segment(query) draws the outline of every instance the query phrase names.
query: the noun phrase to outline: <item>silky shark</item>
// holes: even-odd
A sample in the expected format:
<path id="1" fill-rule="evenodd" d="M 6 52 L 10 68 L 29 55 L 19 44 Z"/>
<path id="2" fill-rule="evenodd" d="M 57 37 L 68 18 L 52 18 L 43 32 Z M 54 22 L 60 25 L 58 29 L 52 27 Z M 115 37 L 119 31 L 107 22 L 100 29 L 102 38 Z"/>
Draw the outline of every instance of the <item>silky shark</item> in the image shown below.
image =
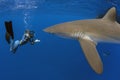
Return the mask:
<path id="1" fill-rule="evenodd" d="M 67 37 L 78 40 L 80 44 L 84 54 L 89 64 L 94 71 L 99 74 L 102 74 L 103 70 L 103 64 L 101 59 L 96 48 L 96 47 L 99 41 L 100 42 L 107 42 L 120 43 L 120 25 L 116 20 L 116 9 L 117 8 L 113 7 L 112 8 L 108 10 L 108 11 L 103 18 L 97 19 L 78 20 L 74 21 L 68 22 L 63 23 L 52 26 L 45 29 L 43 30 L 46 32 L 53 34 L 61 35 L 62 36 Z"/>

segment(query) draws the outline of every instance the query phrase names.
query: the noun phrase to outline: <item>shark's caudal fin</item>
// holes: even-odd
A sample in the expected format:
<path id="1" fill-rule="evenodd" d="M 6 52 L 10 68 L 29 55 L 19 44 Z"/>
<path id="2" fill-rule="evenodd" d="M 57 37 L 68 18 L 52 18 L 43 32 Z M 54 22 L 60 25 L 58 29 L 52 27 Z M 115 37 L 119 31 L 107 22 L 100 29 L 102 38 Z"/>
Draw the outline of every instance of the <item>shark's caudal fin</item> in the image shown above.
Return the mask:
<path id="1" fill-rule="evenodd" d="M 96 73 L 101 74 L 103 71 L 103 65 L 98 53 L 96 49 L 96 44 L 92 41 L 81 39 L 83 40 L 79 40 L 80 43 L 83 51 L 88 62 L 93 69 Z"/>
<path id="2" fill-rule="evenodd" d="M 116 21 L 116 8 L 115 7 L 111 7 L 113 8 L 109 9 L 105 16 L 104 15 L 103 19 L 111 21 L 114 21 L 112 22 Z"/>

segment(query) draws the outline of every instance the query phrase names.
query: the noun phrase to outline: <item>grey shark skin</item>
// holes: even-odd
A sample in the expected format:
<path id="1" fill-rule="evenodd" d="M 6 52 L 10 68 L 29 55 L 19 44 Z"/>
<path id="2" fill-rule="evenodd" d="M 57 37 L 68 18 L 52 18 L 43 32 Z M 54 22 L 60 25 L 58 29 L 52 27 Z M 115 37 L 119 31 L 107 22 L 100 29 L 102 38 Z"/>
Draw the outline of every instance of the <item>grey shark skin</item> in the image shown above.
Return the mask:
<path id="1" fill-rule="evenodd" d="M 49 27 L 43 30 L 46 32 L 53 34 L 61 35 L 62 36 L 69 37 L 75 39 L 77 39 L 79 42 L 86 58 L 91 67 L 96 73 L 101 74 L 102 74 L 103 70 L 103 64 L 101 59 L 96 49 L 96 46 L 98 42 L 107 42 L 120 43 L 120 25 L 118 22 L 117 24 L 116 17 L 116 11 L 115 7 L 112 7 L 112 8 L 108 10 L 108 11 L 104 17 L 99 19 L 95 19 L 79 20 L 68 22 L 64 22 L 66 23 L 59 24 Z"/>

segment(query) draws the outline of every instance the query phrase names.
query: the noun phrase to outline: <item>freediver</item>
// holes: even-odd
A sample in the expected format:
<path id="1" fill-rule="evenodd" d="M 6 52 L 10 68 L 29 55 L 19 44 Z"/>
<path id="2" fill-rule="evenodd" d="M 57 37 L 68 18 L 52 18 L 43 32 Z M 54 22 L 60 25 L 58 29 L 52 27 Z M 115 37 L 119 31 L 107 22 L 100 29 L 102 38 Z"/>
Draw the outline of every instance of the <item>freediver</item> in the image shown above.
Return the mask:
<path id="1" fill-rule="evenodd" d="M 27 44 L 29 41 L 31 45 L 35 45 L 33 44 L 41 41 L 38 39 L 33 38 L 35 37 L 35 32 L 27 29 L 27 31 L 26 29 L 21 40 L 15 40 L 14 42 L 14 35 L 12 25 L 12 21 L 7 21 L 9 22 L 5 21 L 6 32 L 5 36 L 6 40 L 10 46 L 10 51 L 14 53 L 15 53 L 19 46 L 21 46 Z"/>

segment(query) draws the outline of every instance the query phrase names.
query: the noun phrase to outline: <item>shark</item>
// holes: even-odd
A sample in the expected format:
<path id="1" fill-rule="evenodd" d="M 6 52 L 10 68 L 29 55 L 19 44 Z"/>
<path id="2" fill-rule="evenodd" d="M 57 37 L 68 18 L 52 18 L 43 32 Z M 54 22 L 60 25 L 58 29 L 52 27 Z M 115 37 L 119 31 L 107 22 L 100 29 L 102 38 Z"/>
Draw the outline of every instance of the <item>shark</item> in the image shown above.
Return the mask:
<path id="1" fill-rule="evenodd" d="M 76 20 L 68 22 L 60 23 L 61 24 L 56 24 L 52 26 L 48 27 L 42 30 L 44 31 L 51 34 L 55 34 L 63 37 L 68 37 L 70 39 L 74 39 L 79 41 L 81 48 L 84 54 L 86 59 L 90 66 L 93 70 L 95 72 L 98 74 L 102 74 L 103 72 L 103 63 L 101 58 L 99 54 L 98 55 L 97 47 L 95 47 L 99 44 L 98 43 L 102 42 L 119 43 L 120 43 L 120 24 L 117 22 L 116 17 L 116 9 L 115 7 L 111 7 L 102 18 L 92 19 Z"/>

